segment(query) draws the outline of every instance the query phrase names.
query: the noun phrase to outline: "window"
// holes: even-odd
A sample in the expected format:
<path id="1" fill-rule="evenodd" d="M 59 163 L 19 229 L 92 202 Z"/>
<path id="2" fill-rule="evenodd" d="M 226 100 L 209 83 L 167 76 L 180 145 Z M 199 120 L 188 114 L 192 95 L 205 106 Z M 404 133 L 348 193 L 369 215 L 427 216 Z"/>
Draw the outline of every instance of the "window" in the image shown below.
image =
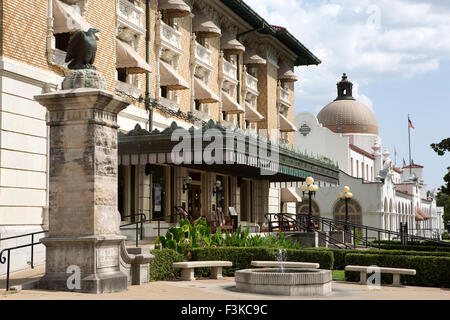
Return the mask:
<path id="1" fill-rule="evenodd" d="M 354 176 L 354 172 L 353 163 L 354 161 L 352 157 L 351 160 L 351 176 Z"/>
<path id="2" fill-rule="evenodd" d="M 168 98 L 168 87 L 166 86 L 161 86 L 161 97 L 166 98 Z"/>
<path id="3" fill-rule="evenodd" d="M 126 68 L 118 68 L 116 69 L 117 71 L 117 80 L 123 82 L 127 82 L 127 72 Z"/>
<path id="4" fill-rule="evenodd" d="M 195 102 L 195 110 L 200 111 L 201 111 L 201 103 L 200 101 L 196 99 Z"/>
<path id="5" fill-rule="evenodd" d="M 58 49 L 62 51 L 67 52 L 68 46 L 70 39 L 71 36 L 70 33 L 57 33 L 59 34 L 55 34 L 55 45 L 56 49 Z"/>
<path id="6" fill-rule="evenodd" d="M 356 160 L 356 177 L 359 177 L 359 162 L 360 161 Z"/>

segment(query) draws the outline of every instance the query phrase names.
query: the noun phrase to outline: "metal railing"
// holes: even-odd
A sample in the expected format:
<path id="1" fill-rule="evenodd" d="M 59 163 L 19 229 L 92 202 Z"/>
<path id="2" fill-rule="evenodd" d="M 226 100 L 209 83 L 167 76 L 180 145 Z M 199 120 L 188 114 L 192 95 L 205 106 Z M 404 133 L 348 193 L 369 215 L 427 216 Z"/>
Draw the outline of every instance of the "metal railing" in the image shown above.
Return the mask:
<path id="1" fill-rule="evenodd" d="M 425 237 L 412 234 L 389 230 L 337 220 L 313 215 L 312 218 L 315 224 L 316 230 L 320 232 L 331 231 L 344 231 L 344 243 L 347 243 L 346 239 L 351 239 L 353 246 L 362 245 L 366 247 L 373 247 L 381 249 L 381 243 L 378 241 L 378 245 L 373 243 L 374 240 L 385 240 L 387 236 L 388 243 L 392 240 L 406 238 L 410 241 L 426 241 L 450 247 L 450 243 L 432 238 Z M 308 214 L 296 214 L 279 213 L 275 214 L 266 214 L 265 216 L 269 224 L 269 232 L 281 231 L 283 232 L 290 231 L 305 232 L 308 221 Z M 368 236 L 370 232 L 373 236 Z"/>
<path id="2" fill-rule="evenodd" d="M 11 251 L 20 249 L 30 247 L 31 254 L 30 263 L 31 268 L 34 269 L 34 246 L 41 244 L 41 241 L 35 241 L 35 236 L 39 234 L 44 234 L 48 232 L 48 229 L 43 231 L 37 232 L 14 236 L 3 238 L 0 239 L 0 242 L 3 241 L 23 238 L 30 237 L 31 243 L 26 244 L 13 247 L 4 248 L 0 252 L 0 264 L 6 264 L 6 291 L 9 291 L 10 281 Z M 123 218 L 135 217 L 139 217 L 139 220 L 131 223 L 120 226 L 120 229 L 134 225 L 135 225 L 136 235 L 135 234 L 136 247 L 140 246 L 139 245 L 139 235 L 142 240 L 143 236 L 143 223 L 149 222 L 158 221 L 158 236 L 160 236 L 161 225 L 160 227 L 161 221 L 164 221 L 164 217 L 156 218 L 147 220 L 146 215 L 142 213 L 134 215 L 122 217 Z"/>
<path id="3" fill-rule="evenodd" d="M 6 248 L 0 251 L 0 264 L 6 264 L 6 291 L 9 291 L 10 273 L 10 269 L 11 251 L 24 248 L 31 247 L 31 252 L 30 265 L 33 270 L 34 268 L 34 246 L 42 243 L 39 241 L 35 242 L 35 235 L 47 233 L 49 231 L 41 231 L 39 232 L 29 233 L 27 234 L 9 237 L 0 239 L 0 242 L 3 241 L 22 238 L 29 237 L 31 238 L 31 243 L 14 247 Z M 4 255 L 6 252 L 6 258 Z"/>

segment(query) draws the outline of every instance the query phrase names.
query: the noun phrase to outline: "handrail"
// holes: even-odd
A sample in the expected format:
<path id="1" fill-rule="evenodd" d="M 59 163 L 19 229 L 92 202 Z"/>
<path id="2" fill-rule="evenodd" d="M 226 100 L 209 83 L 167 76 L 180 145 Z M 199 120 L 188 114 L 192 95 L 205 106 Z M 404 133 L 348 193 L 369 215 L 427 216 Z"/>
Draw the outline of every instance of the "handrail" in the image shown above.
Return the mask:
<path id="1" fill-rule="evenodd" d="M 401 237 L 406 235 L 402 233 L 395 231 L 382 229 L 380 228 L 369 226 L 356 224 L 351 222 L 347 222 L 339 220 L 323 217 L 317 216 L 313 216 L 313 218 L 322 222 L 327 222 L 332 223 L 343 226 L 347 225 L 354 229 L 362 229 L 366 230 L 366 237 L 367 235 L 367 231 L 375 232 L 381 234 L 388 234 L 388 240 L 391 240 L 391 237 L 394 236 Z M 408 238 L 415 239 L 421 241 L 428 241 L 450 246 L 450 243 L 443 241 L 438 240 L 431 238 L 408 234 Z M 309 216 L 306 214 L 297 214 L 297 216 Z M 365 241 L 364 239 L 356 237 L 359 240 Z M 355 235 L 352 236 L 355 238 Z"/>
<path id="2" fill-rule="evenodd" d="M 33 270 L 34 268 L 34 246 L 42 243 L 40 240 L 38 242 L 34 242 L 34 236 L 38 234 L 46 233 L 49 231 L 42 231 L 36 232 L 16 236 L 8 237 L 0 239 L 0 241 L 7 240 L 16 239 L 24 237 L 31 236 L 31 244 L 22 245 L 14 247 L 6 248 L 0 251 L 0 264 L 6 264 L 6 291 L 9 291 L 10 269 L 10 259 L 11 251 L 14 250 L 29 247 L 31 247 L 31 258 L 30 265 Z M 7 257 L 2 256 L 7 252 Z"/>
<path id="3" fill-rule="evenodd" d="M 140 213 L 136 214 L 127 216 L 123 216 L 122 219 L 140 217 L 140 221 L 136 221 L 129 224 L 123 225 L 120 226 L 120 230 L 123 227 L 134 225 L 135 225 L 136 235 L 135 239 L 136 243 L 136 247 L 140 246 L 139 245 L 138 232 L 138 225 L 139 223 L 141 227 L 140 230 L 141 241 L 143 238 L 143 224 L 147 219 L 146 215 L 143 213 Z"/>
<path id="4" fill-rule="evenodd" d="M 322 231 L 328 226 L 329 231 L 343 229 L 344 233 L 344 241 L 350 236 L 355 247 L 359 241 L 367 247 L 374 247 L 381 248 L 380 244 L 376 245 L 372 243 L 371 239 L 376 239 L 380 240 L 382 234 L 387 235 L 389 241 L 394 237 L 401 239 L 403 237 L 407 237 L 412 240 L 427 241 L 450 246 L 450 243 L 431 238 L 389 230 L 363 225 L 356 224 L 351 222 L 347 222 L 339 220 L 323 217 L 313 215 L 313 221 L 316 221 L 320 225 L 322 225 Z M 275 229 L 282 231 L 305 231 L 305 224 L 302 222 L 310 216 L 307 214 L 272 213 L 264 215 L 269 224 L 269 231 L 273 231 Z M 358 236 L 356 230 L 359 229 L 366 231 L 364 236 Z M 368 235 L 369 231 L 377 234 L 377 237 L 369 237 Z M 297 227 L 291 228 L 297 223 Z M 272 221 L 272 217 L 277 218 Z"/>

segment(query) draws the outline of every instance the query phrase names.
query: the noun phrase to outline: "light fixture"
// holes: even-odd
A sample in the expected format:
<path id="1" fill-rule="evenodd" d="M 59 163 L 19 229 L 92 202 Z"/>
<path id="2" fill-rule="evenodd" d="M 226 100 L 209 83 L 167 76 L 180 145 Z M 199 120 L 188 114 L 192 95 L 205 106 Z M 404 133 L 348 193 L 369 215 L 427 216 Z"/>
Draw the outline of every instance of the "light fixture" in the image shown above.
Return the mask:
<path id="1" fill-rule="evenodd" d="M 183 193 L 185 193 L 187 189 L 188 190 L 190 185 L 192 182 L 192 178 L 189 176 L 187 176 L 183 181 Z"/>
<path id="2" fill-rule="evenodd" d="M 317 185 L 314 185 L 314 180 L 312 177 L 308 177 L 307 179 L 306 177 L 306 184 L 308 185 L 301 185 L 300 189 L 303 193 L 303 197 L 304 197 L 306 192 L 309 198 L 309 209 L 308 216 L 307 231 L 310 232 L 315 232 L 314 221 L 313 223 L 312 206 L 312 202 L 311 197 L 315 195 L 319 188 Z"/>
<path id="3" fill-rule="evenodd" d="M 346 186 L 343 187 L 343 192 L 339 193 L 338 196 L 341 200 L 345 201 L 345 232 L 347 232 L 350 230 L 349 223 L 348 203 L 348 201 L 352 199 L 353 197 L 353 193 L 350 192 L 350 187 Z"/>
<path id="4" fill-rule="evenodd" d="M 222 191 L 221 182 L 220 180 L 217 180 L 215 184 L 215 187 L 213 189 L 213 196 L 214 196 L 218 193 Z"/>

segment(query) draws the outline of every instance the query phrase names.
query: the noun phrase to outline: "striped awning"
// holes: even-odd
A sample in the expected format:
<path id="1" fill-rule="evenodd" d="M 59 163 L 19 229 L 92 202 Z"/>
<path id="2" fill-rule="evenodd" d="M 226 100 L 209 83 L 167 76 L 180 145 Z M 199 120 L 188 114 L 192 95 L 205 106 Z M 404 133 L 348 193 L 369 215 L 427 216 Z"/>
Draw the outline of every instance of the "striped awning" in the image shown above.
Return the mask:
<path id="1" fill-rule="evenodd" d="M 298 77 L 297 76 L 290 67 L 285 64 L 283 64 L 280 67 L 279 71 L 278 69 L 278 80 L 288 82 L 294 82 L 298 81 Z"/>
<path id="2" fill-rule="evenodd" d="M 53 0 L 53 16 L 54 20 L 53 25 L 53 34 L 66 33 L 71 33 L 75 32 L 79 30 L 87 32 L 91 26 L 86 20 L 85 18 L 81 16 L 79 12 L 73 7 L 59 0 Z"/>
<path id="3" fill-rule="evenodd" d="M 244 64 L 249 65 L 263 65 L 267 64 L 267 61 L 261 57 L 252 49 L 247 49 L 244 55 Z"/>
<path id="4" fill-rule="evenodd" d="M 126 43 L 121 40 L 116 38 L 116 68 L 127 68 L 127 73 L 131 74 L 146 73 L 152 72 L 151 67 L 130 45 Z"/>
<path id="5" fill-rule="evenodd" d="M 224 33 L 221 38 L 221 50 L 222 50 L 230 54 L 241 54 L 241 53 L 245 52 L 245 46 L 237 40 L 235 35 L 234 35 L 229 32 L 224 32 Z"/>
<path id="6" fill-rule="evenodd" d="M 418 221 L 423 221 L 425 220 L 421 214 L 419 212 L 418 208 L 416 208 L 415 213 L 415 220 Z"/>
<path id="7" fill-rule="evenodd" d="M 417 210 L 420 216 L 422 216 L 423 220 L 428 220 L 432 218 L 424 211 L 419 207 L 418 206 Z"/>
<path id="8" fill-rule="evenodd" d="M 295 132 L 298 130 L 295 126 L 295 125 L 290 122 L 286 117 L 281 114 L 280 115 L 280 131 L 283 132 Z"/>
<path id="9" fill-rule="evenodd" d="M 192 22 L 192 31 L 196 33 L 200 36 L 204 38 L 211 38 L 220 37 L 221 35 L 221 31 L 219 27 L 212 21 L 202 13 L 198 11 L 194 13 L 195 15 Z"/>
<path id="10" fill-rule="evenodd" d="M 169 90 L 180 90 L 189 89 L 190 87 L 189 83 L 181 77 L 173 67 L 167 63 L 161 60 L 160 61 L 160 82 L 161 86 L 167 86 Z"/>
<path id="11" fill-rule="evenodd" d="M 174 17 L 184 17 L 190 15 L 191 11 L 191 10 L 190 6 L 186 4 L 183 0 L 159 0 L 158 3 L 158 9 L 161 10 L 165 10 L 165 11 L 169 16 Z"/>
<path id="12" fill-rule="evenodd" d="M 281 191 L 281 201 L 284 202 L 296 202 L 294 203 L 302 202 L 302 201 L 301 197 L 297 193 L 295 188 L 282 188 Z"/>
<path id="13" fill-rule="evenodd" d="M 194 96 L 196 100 L 198 100 L 203 103 L 215 103 L 220 101 L 220 98 L 208 87 L 206 83 L 201 80 L 197 78 L 196 77 L 194 83 L 195 85 L 194 90 L 195 88 Z"/>
<path id="14" fill-rule="evenodd" d="M 245 105 L 245 120 L 249 122 L 258 122 L 264 120 L 264 118 L 250 103 L 246 102 Z"/>
<path id="15" fill-rule="evenodd" d="M 219 172 L 230 175 L 268 180 L 272 182 L 300 182 L 311 176 L 316 180 L 330 183 L 334 185 L 338 183 L 339 177 L 339 170 L 337 166 L 331 163 L 312 158 L 283 147 L 276 148 L 269 140 L 262 137 L 256 137 L 241 130 L 229 129 L 211 120 L 201 128 L 182 129 L 175 121 L 167 128 L 162 131 L 156 130 L 149 132 L 137 125 L 135 129 L 125 134 L 119 133 L 119 165 L 172 164 L 194 169 L 212 172 Z M 203 137 L 208 130 L 214 130 L 215 143 L 222 141 L 222 148 L 215 150 L 214 162 L 202 157 L 199 160 L 198 155 L 211 148 L 211 141 Z M 174 135 L 183 135 L 185 144 L 180 149 L 180 140 L 174 139 Z M 282 187 L 293 187 L 296 185 L 290 185 Z"/>
<path id="16" fill-rule="evenodd" d="M 245 112 L 244 108 L 237 103 L 233 97 L 224 91 L 222 91 L 222 111 L 232 114 L 243 113 Z"/>

